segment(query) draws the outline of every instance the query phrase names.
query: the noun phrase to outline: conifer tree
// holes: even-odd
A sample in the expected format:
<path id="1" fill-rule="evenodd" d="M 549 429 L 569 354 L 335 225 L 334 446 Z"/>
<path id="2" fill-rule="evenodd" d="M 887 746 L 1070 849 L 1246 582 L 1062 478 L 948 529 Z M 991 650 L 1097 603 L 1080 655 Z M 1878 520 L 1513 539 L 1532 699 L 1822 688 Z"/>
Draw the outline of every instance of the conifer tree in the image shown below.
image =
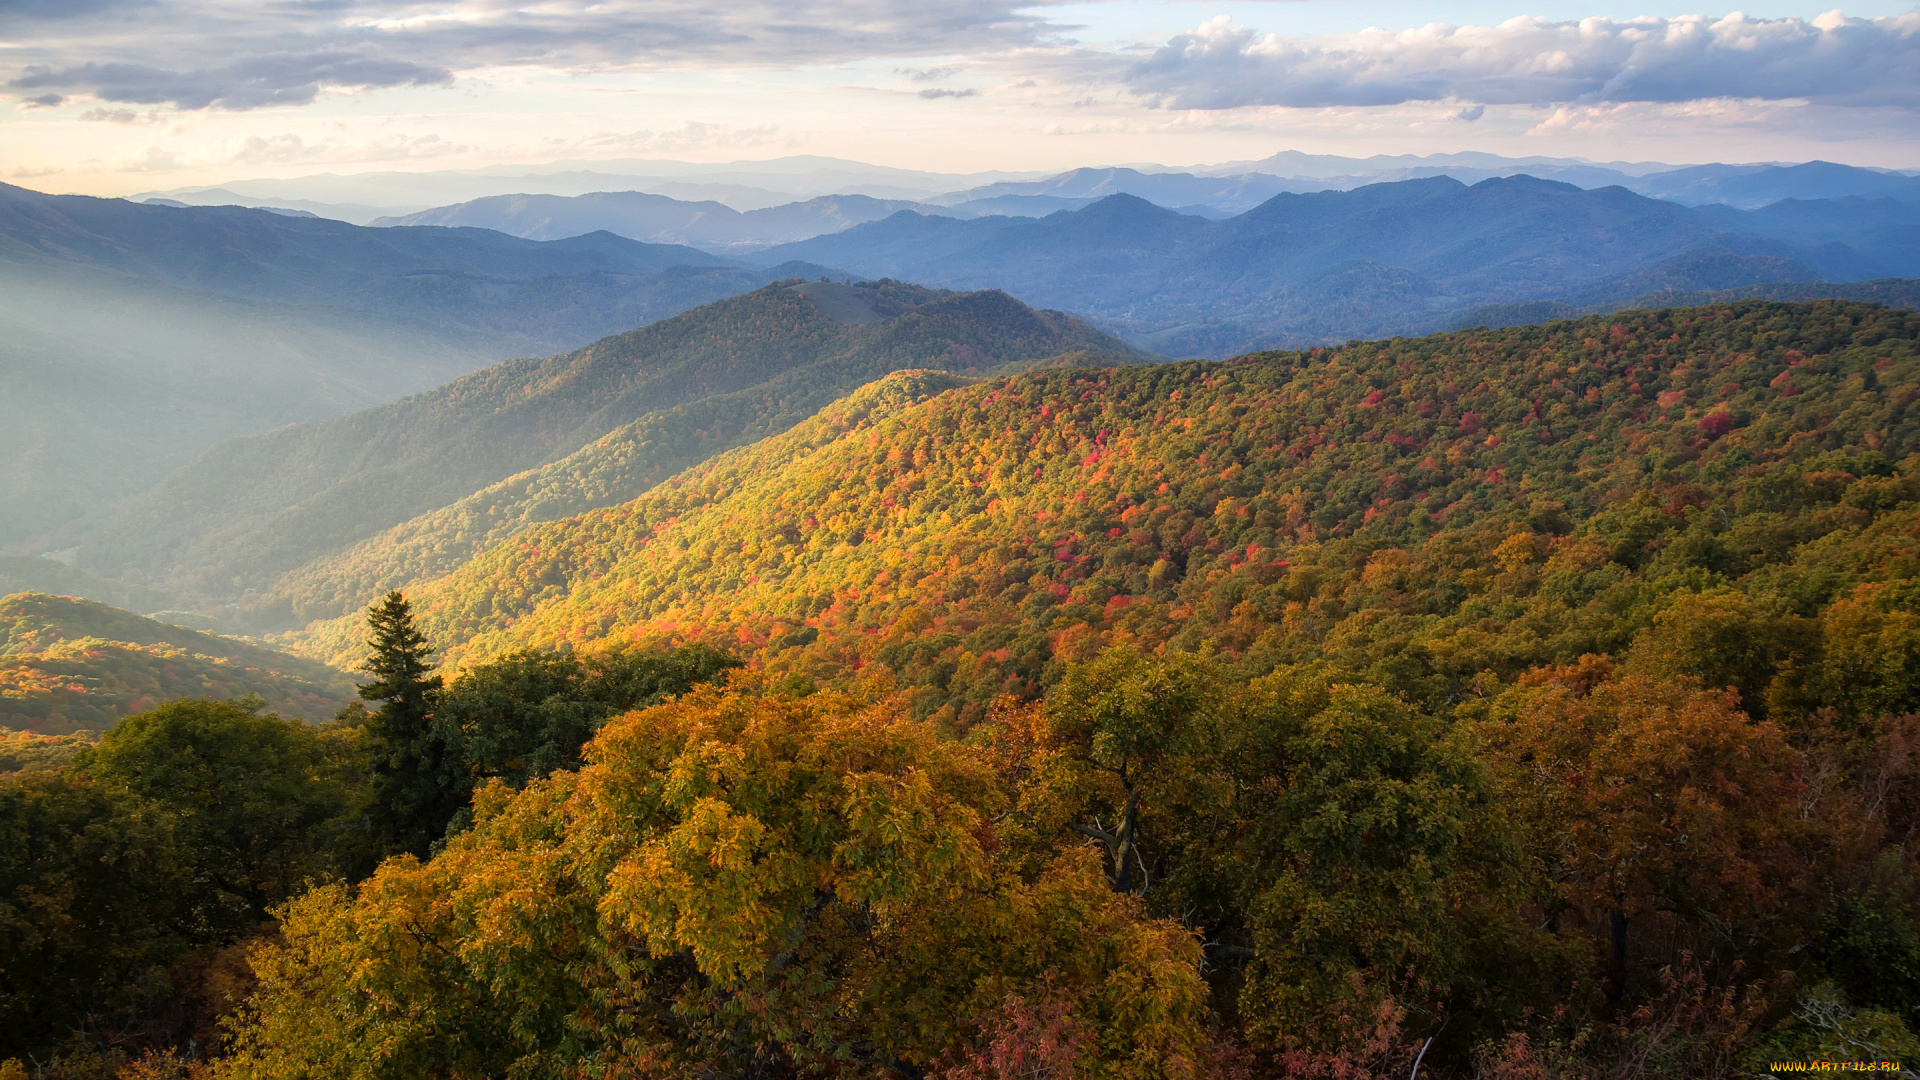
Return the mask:
<path id="1" fill-rule="evenodd" d="M 442 749 L 433 731 L 432 714 L 443 682 L 429 664 L 434 649 L 414 626 L 409 602 L 396 590 L 368 610 L 370 654 L 366 670 L 373 680 L 357 687 L 360 697 L 383 704 L 369 716 L 367 727 L 374 740 L 372 832 L 384 855 L 409 851 L 424 858 L 449 817 L 441 782 Z"/>

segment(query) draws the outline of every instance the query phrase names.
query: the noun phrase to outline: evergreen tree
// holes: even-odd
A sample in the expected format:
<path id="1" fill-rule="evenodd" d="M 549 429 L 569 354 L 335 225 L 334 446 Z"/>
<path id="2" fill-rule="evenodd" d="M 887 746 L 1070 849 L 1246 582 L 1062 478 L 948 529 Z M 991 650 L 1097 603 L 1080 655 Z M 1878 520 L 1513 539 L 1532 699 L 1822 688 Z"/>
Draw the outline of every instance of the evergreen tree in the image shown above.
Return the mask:
<path id="1" fill-rule="evenodd" d="M 362 698 L 383 703 L 367 720 L 367 729 L 374 738 L 372 823 L 375 840 L 383 855 L 409 852 L 425 857 L 453 810 L 442 805 L 453 797 L 442 788 L 443 747 L 433 731 L 432 717 L 443 681 L 429 663 L 433 650 L 414 624 L 409 602 L 395 590 L 368 611 L 370 657 L 366 669 L 373 681 L 356 687 Z"/>

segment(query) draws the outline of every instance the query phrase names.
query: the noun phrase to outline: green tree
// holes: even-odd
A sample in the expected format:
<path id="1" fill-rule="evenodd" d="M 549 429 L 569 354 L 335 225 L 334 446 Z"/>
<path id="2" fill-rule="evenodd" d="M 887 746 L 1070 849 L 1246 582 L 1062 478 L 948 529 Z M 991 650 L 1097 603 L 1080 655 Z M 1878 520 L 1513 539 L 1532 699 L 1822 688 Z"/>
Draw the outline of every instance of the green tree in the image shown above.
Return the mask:
<path id="1" fill-rule="evenodd" d="M 181 860 L 194 875 L 188 903 L 196 938 L 227 941 L 264 920 L 268 908 L 304 890 L 308 882 L 338 875 L 348 840 L 347 825 L 361 813 L 355 774 L 363 768 L 357 730 L 318 728 L 260 711 L 258 698 L 236 702 L 182 699 L 128 718 L 106 734 L 84 763 L 84 772 L 98 782 L 123 790 L 172 816 Z"/>
<path id="2" fill-rule="evenodd" d="M 410 852 L 424 857 L 466 794 L 445 784 L 445 749 L 431 722 L 443 682 L 430 663 L 433 651 L 424 635 L 415 628 L 410 604 L 399 591 L 393 591 L 368 611 L 370 653 L 365 670 L 373 679 L 356 687 L 362 698 L 382 704 L 365 722 L 373 741 L 372 825 L 376 842 L 385 853 Z"/>
<path id="3" fill-rule="evenodd" d="M 0 1058 L 44 1056 L 52 1049 L 103 1031 L 136 1031 L 153 1006 L 173 993 L 167 968 L 193 944 L 183 931 L 180 899 L 191 889 L 192 869 L 175 844 L 175 817 L 131 793 L 65 769 L 24 773 L 0 781 Z"/>

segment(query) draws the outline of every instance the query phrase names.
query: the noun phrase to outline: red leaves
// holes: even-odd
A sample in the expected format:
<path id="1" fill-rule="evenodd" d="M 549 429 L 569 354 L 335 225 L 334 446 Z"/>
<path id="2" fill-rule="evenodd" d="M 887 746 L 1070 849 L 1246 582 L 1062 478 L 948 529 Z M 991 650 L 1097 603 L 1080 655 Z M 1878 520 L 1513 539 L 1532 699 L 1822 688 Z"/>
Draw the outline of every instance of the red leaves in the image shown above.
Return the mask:
<path id="1" fill-rule="evenodd" d="M 1716 439 L 1732 431 L 1736 425 L 1732 416 L 1723 410 L 1710 413 L 1700 419 L 1697 426 L 1700 433 L 1710 439 Z"/>

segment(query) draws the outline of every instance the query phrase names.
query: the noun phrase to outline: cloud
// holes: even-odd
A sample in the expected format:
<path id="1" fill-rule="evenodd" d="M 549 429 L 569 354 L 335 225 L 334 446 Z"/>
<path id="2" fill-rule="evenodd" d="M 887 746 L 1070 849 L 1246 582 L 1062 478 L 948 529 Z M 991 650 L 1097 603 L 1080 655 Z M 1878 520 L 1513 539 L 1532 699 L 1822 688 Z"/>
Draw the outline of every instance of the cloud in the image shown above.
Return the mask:
<path id="1" fill-rule="evenodd" d="M 273 105 L 300 105 L 312 102 L 324 88 L 363 89 L 446 84 L 452 80 L 451 72 L 410 62 L 371 58 L 342 51 L 299 54 L 273 54 L 251 57 L 219 68 L 173 71 L 129 63 L 86 64 L 62 69 L 32 68 L 6 85 L 13 91 L 53 90 L 87 94 L 107 102 L 149 105 L 167 105 L 186 110 L 217 108 L 241 110 Z"/>
<path id="2" fill-rule="evenodd" d="M 24 19 L 69 20 L 88 16 L 112 9 L 140 6 L 148 0 L 0 0 L 0 23 Z"/>
<path id="3" fill-rule="evenodd" d="M 779 69 L 880 57 L 907 57 L 1001 50 L 1032 44 L 1052 27 L 1017 0 L 736 0 L 722 5 L 700 0 L 283 0 L 0 0 L 0 29 L 13 69 L 0 62 L 0 84 L 18 93 L 53 91 L 118 103 L 235 110 L 311 103 L 322 92 L 443 84 L 462 72 L 525 66 L 571 74 L 720 68 Z M 908 77 L 929 81 L 949 72 L 935 67 Z"/>
<path id="4" fill-rule="evenodd" d="M 45 108 L 56 107 L 65 103 L 66 99 L 63 95 L 55 93 L 47 93 L 28 97 L 22 99 L 21 104 L 28 108 Z"/>
<path id="5" fill-rule="evenodd" d="M 967 98 L 977 96 L 980 92 L 976 89 L 969 88 L 965 89 L 927 89 L 917 92 L 920 98 L 931 100 L 945 98 Z"/>
<path id="6" fill-rule="evenodd" d="M 138 114 L 131 110 L 125 109 L 112 110 L 97 108 L 81 114 L 80 119 L 86 121 L 106 122 L 122 124 L 129 124 L 137 122 L 139 118 Z"/>
<path id="7" fill-rule="evenodd" d="M 1920 106 L 1920 13 L 1874 19 L 1848 18 L 1834 12 L 1814 18 L 1751 19 L 1737 13 L 1716 20 L 1701 16 L 1560 22 L 1526 16 L 1489 27 L 1432 25 L 1395 32 L 1376 30 L 1332 37 L 1285 38 L 1236 26 L 1224 15 L 1175 38 L 1120 76 L 1129 88 L 1163 106 L 1184 109 L 1227 109 L 1245 106 L 1380 106 L 1425 101 L 1536 105 L 1690 101 L 1717 98 L 1806 101 L 1847 106 Z"/>
<path id="8" fill-rule="evenodd" d="M 1482 118 L 1485 113 L 1485 105 L 1475 105 L 1470 107 L 1461 109 L 1453 114 L 1453 118 L 1468 123 L 1472 123 Z"/>
<path id="9" fill-rule="evenodd" d="M 939 80 L 960 73 L 961 69 L 957 67 L 938 67 L 924 68 L 896 67 L 894 72 L 916 82 L 923 82 Z"/>

